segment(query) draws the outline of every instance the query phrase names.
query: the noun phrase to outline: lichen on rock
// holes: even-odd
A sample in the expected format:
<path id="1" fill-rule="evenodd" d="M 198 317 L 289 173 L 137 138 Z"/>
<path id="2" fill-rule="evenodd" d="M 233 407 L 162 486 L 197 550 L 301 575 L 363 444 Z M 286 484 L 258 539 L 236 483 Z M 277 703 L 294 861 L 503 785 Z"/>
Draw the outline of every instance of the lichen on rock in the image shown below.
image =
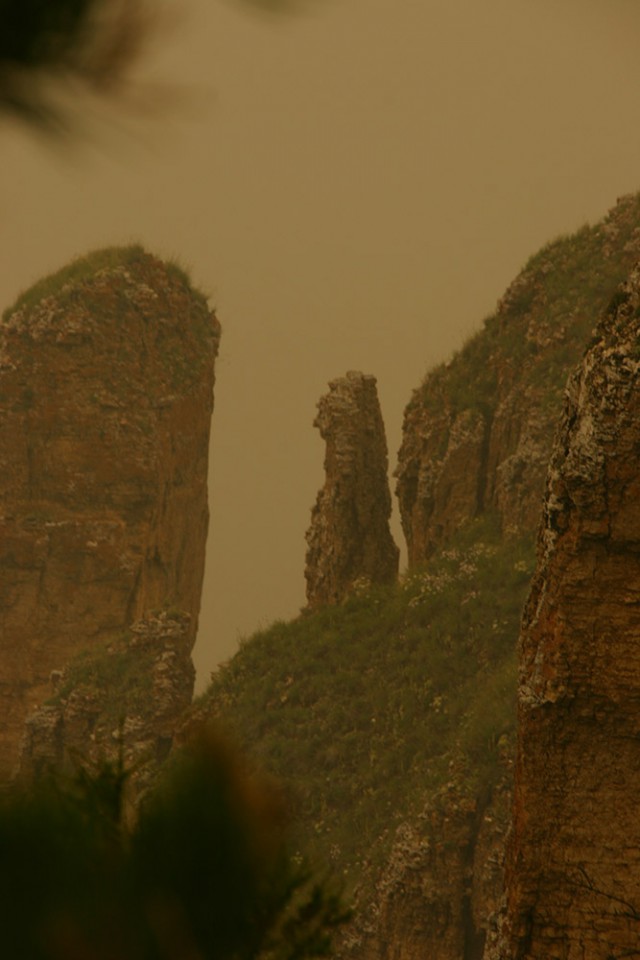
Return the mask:
<path id="1" fill-rule="evenodd" d="M 375 377 L 350 370 L 346 376 L 332 381 L 329 392 L 320 399 L 315 424 L 326 443 L 324 486 L 319 493 L 312 514 L 311 525 L 306 535 L 308 546 L 306 561 L 307 600 L 310 608 L 338 603 L 359 583 L 380 584 L 394 581 L 398 573 L 399 551 L 392 538 L 389 527 L 391 503 L 387 472 L 388 467 L 387 448 Z"/>

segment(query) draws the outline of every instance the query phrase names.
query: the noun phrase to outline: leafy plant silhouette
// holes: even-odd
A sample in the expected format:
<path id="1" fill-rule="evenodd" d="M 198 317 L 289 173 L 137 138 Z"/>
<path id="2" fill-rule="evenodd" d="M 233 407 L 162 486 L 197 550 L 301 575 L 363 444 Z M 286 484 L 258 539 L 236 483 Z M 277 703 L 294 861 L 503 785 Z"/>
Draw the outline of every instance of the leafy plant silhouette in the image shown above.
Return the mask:
<path id="1" fill-rule="evenodd" d="M 128 824 L 124 800 L 128 774 L 120 762 L 104 763 L 93 774 L 83 769 L 69 782 L 52 777 L 23 793 L 6 797 L 0 808 L 0 918 L 4 955 L 32 960 L 255 960 L 299 960 L 327 954 L 332 930 L 347 918 L 338 896 L 287 855 L 285 809 L 276 788 L 250 780 L 227 747 L 209 734 L 185 749 L 156 791 L 144 803 L 132 824 Z"/>

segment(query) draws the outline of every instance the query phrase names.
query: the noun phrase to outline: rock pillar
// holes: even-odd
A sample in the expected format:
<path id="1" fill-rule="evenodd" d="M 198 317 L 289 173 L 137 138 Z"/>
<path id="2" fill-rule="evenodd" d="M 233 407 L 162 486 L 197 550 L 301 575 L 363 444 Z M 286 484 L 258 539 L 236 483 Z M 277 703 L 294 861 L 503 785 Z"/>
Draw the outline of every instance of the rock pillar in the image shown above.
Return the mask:
<path id="1" fill-rule="evenodd" d="M 340 603 L 358 581 L 377 583 L 391 582 L 397 577 L 399 553 L 389 530 L 391 503 L 387 472 L 388 468 L 386 440 L 374 376 L 349 371 L 346 376 L 330 382 L 330 391 L 320 399 L 315 424 L 326 444 L 325 467 L 326 478 L 313 509 L 311 524 L 306 536 L 308 547 L 306 561 L 307 600 L 310 608 Z"/>

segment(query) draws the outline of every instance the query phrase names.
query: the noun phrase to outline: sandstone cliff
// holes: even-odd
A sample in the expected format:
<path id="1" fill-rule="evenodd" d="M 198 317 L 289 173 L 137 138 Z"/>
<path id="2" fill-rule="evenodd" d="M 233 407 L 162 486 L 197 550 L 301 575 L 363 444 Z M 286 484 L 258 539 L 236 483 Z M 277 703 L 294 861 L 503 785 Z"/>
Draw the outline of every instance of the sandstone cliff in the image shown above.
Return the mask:
<path id="1" fill-rule="evenodd" d="M 405 413 L 403 440 L 396 473 L 398 495 L 410 566 L 420 565 L 449 540 L 458 526 L 488 510 L 497 513 L 505 533 L 535 531 L 540 516 L 545 475 L 567 373 L 579 359 L 590 334 L 617 284 L 625 278 L 640 253 L 640 200 L 635 196 L 624 197 L 601 223 L 549 244 L 533 257 L 507 291 L 483 329 L 450 362 L 434 370 L 414 393 Z"/>
<path id="2" fill-rule="evenodd" d="M 330 382 L 330 391 L 318 402 L 318 413 L 314 423 L 326 444 L 325 467 L 326 479 L 312 512 L 311 526 L 306 535 L 308 546 L 306 561 L 307 600 L 310 608 L 341 602 L 358 580 L 373 583 L 392 583 L 398 575 L 399 551 L 392 538 L 389 527 L 391 500 L 387 475 L 388 464 L 386 439 L 374 377 L 351 371 L 346 376 Z"/>
<path id="3" fill-rule="evenodd" d="M 207 494 L 208 444 L 219 325 L 202 297 L 190 288 L 182 272 L 135 248 L 97 252 L 37 285 L 5 313 L 0 328 L 0 745 L 0 776 L 6 777 L 15 765 L 26 717 L 52 693 L 50 675 L 62 669 L 78 651 L 107 647 L 153 609 L 176 608 L 189 617 L 183 644 L 188 653 L 194 641 L 198 617 L 208 519 Z"/>
<path id="4" fill-rule="evenodd" d="M 448 363 L 430 373 L 407 407 L 397 471 L 397 489 L 411 568 L 434 561 L 471 518 L 488 515 L 496 519 L 506 537 L 516 535 L 534 538 L 541 512 L 545 478 L 568 372 L 580 358 L 593 328 L 619 282 L 626 276 L 640 252 L 640 197 L 623 197 L 601 224 L 550 244 L 528 262 L 478 334 Z M 423 955 L 459 960 L 482 955 L 482 941 L 488 936 L 487 956 L 494 957 L 494 937 L 508 806 L 509 779 L 506 775 L 496 796 L 500 814 L 487 807 L 487 818 L 497 829 L 492 847 L 487 847 L 473 817 L 461 824 L 456 802 L 439 828 L 442 839 L 449 837 L 455 823 L 468 864 L 464 873 L 459 845 L 451 844 L 434 872 L 432 846 L 425 854 L 421 819 L 409 820 L 400 848 L 402 863 L 413 863 L 404 873 L 395 870 L 396 852 L 391 854 L 382 904 L 386 904 L 374 924 L 364 957 L 400 957 L 404 960 L 417 960 Z M 494 878 L 493 887 L 479 880 L 483 873 Z M 548 944 L 536 957 L 553 957 Z M 471 850 L 476 866 L 470 875 L 468 860 Z"/>
<path id="5" fill-rule="evenodd" d="M 548 958 L 603 960 L 638 955 L 640 936 L 640 823 L 636 804 L 640 787 L 640 656 L 638 652 L 640 573 L 640 265 L 614 298 L 577 373 L 571 378 L 547 479 L 544 515 L 538 542 L 538 566 L 524 616 L 520 652 L 519 723 L 514 822 L 507 868 L 507 911 L 501 944 L 495 955 L 505 959 Z"/>

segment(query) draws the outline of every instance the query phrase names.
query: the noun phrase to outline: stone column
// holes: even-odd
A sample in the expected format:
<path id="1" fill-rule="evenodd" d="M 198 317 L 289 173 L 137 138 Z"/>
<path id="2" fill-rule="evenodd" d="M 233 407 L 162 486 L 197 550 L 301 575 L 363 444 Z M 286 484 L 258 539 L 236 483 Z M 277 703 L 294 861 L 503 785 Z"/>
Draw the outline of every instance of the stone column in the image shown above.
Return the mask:
<path id="1" fill-rule="evenodd" d="M 330 390 L 318 402 L 318 413 L 314 423 L 326 444 L 324 467 L 326 478 L 312 511 L 311 525 L 306 535 L 308 546 L 306 561 L 307 600 L 310 608 L 341 602 L 358 581 L 378 584 L 393 582 L 398 574 L 399 551 L 390 533 L 389 522 L 391 510 L 386 439 L 377 393 L 375 377 L 352 371 L 329 384 Z"/>

